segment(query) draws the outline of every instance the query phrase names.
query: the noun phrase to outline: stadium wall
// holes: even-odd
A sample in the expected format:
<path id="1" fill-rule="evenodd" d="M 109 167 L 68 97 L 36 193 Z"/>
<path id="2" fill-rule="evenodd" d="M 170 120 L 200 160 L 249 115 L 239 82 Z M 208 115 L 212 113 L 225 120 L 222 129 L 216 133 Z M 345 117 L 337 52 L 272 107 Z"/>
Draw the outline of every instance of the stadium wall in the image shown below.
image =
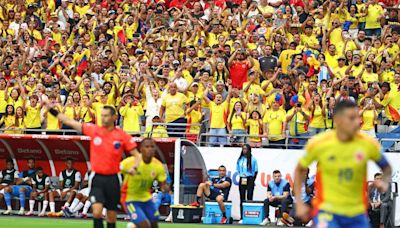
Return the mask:
<path id="1" fill-rule="evenodd" d="M 287 179 L 293 187 L 293 176 L 295 167 L 300 157 L 304 154 L 304 150 L 289 150 L 276 149 L 254 148 L 252 151 L 252 155 L 257 159 L 259 172 L 255 183 L 254 200 L 263 200 L 266 198 L 267 184 L 272 178 L 272 172 L 277 169 L 281 171 L 283 177 Z M 207 169 L 215 169 L 224 164 L 227 168 L 228 175 L 232 178 L 233 184 L 228 198 L 233 202 L 232 211 L 233 217 L 237 219 L 240 217 L 238 182 L 239 182 L 239 177 L 236 171 L 236 162 L 241 152 L 241 148 L 227 148 L 205 147 L 198 147 L 201 153 L 205 162 Z M 394 170 L 393 172 L 392 181 L 396 182 L 400 182 L 400 167 L 398 163 L 400 160 L 400 153 L 386 153 L 387 156 Z M 380 170 L 374 163 L 370 162 L 368 165 L 368 180 L 373 180 L 373 175 Z M 396 204 L 396 225 L 400 225 L 400 201 L 398 196 Z M 310 169 L 310 176 L 315 175 L 316 170 L 316 166 L 314 163 Z M 271 212 L 271 217 L 273 217 L 273 209 Z"/>

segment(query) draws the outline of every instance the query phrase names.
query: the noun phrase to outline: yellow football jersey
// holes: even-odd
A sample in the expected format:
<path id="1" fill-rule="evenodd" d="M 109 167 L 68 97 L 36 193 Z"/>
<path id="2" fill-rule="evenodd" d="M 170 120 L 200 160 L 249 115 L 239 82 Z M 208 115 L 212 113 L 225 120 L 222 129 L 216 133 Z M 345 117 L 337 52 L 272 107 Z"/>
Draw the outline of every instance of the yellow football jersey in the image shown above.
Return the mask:
<path id="1" fill-rule="evenodd" d="M 162 182 L 166 181 L 166 171 L 164 167 L 161 162 L 157 158 L 153 158 L 149 164 L 145 164 L 142 160 L 138 168 L 138 174 L 131 176 L 128 172 L 134 164 L 135 159 L 133 156 L 127 158 L 122 161 L 120 165 L 122 174 L 124 174 L 124 180 L 122 190 L 124 192 L 126 192 L 126 202 L 134 201 L 145 202 L 151 200 L 152 196 L 150 190 L 153 184 L 153 180 L 157 180 L 158 182 Z"/>
<path id="2" fill-rule="evenodd" d="M 321 210 L 332 213 L 344 216 L 351 217 L 365 213 L 368 207 L 367 190 L 367 164 L 369 160 L 380 161 L 383 157 L 380 151 L 381 149 L 380 145 L 375 139 L 360 132 L 350 142 L 342 142 L 337 139 L 337 130 L 332 130 L 316 136 L 309 141 L 306 146 L 306 154 L 301 158 L 300 163 L 302 167 L 308 167 L 312 162 L 317 161 L 316 193 L 316 197 L 313 203 L 313 208 L 317 211 Z"/>

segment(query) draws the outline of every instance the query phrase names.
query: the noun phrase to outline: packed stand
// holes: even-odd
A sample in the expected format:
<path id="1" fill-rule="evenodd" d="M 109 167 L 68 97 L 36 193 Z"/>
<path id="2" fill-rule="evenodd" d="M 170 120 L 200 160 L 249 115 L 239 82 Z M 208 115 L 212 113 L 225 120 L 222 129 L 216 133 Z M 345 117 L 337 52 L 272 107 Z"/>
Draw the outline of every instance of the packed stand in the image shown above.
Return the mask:
<path id="1" fill-rule="evenodd" d="M 308 137 L 334 127 L 332 109 L 338 100 L 351 100 L 360 105 L 361 129 L 371 135 L 375 135 L 377 124 L 397 125 L 400 118 L 399 111 L 400 107 L 399 10 L 396 1 L 360 0 L 338 1 L 296 0 L 264 0 L 252 1 L 236 0 L 198 1 L 192 0 L 150 1 L 128 0 L 43 0 L 6 0 L 0 2 L 1 40 L 0 112 L 4 133 L 40 133 L 43 128 L 50 134 L 62 129 L 72 133 L 54 117 L 42 109 L 42 101 L 49 100 L 61 112 L 81 122 L 101 124 L 100 116 L 103 105 L 114 105 L 121 115 L 117 124 L 132 134 L 156 137 L 185 137 L 197 141 L 201 132 L 206 132 L 209 145 L 238 145 L 247 141 L 254 147 L 263 146 L 266 138 L 270 147 L 282 147 L 288 138 L 291 144 L 303 145 Z"/>

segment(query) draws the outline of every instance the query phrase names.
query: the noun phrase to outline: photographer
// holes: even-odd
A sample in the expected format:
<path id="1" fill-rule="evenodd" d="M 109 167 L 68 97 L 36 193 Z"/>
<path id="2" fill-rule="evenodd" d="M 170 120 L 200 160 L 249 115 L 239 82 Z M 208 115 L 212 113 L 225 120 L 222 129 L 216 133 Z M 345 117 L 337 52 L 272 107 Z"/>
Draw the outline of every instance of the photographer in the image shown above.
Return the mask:
<path id="1" fill-rule="evenodd" d="M 302 106 L 302 102 L 299 102 L 299 98 L 296 94 L 296 96 L 292 97 L 291 103 L 293 103 L 293 107 L 287 112 L 286 121 L 289 125 L 289 134 L 292 138 L 290 144 L 293 144 L 293 149 L 297 149 L 302 146 L 307 142 L 307 138 L 295 138 L 298 137 L 307 137 L 308 135 L 308 131 L 307 127 L 308 123 L 310 120 L 310 114 L 306 108 Z"/>

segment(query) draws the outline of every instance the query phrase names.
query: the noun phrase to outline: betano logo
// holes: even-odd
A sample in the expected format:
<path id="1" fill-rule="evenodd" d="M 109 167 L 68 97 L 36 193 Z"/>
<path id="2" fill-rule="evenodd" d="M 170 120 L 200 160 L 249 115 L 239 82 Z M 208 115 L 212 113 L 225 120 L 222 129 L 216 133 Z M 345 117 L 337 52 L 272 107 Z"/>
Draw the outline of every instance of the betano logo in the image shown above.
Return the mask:
<path id="1" fill-rule="evenodd" d="M 258 174 L 257 179 L 255 184 L 261 184 L 261 186 L 266 187 L 267 187 L 268 183 L 272 180 L 272 174 L 267 174 L 266 172 L 262 172 Z M 232 171 L 228 171 L 227 174 L 227 176 L 231 178 L 233 182 L 234 185 L 238 185 L 239 183 L 239 176 L 238 172 L 234 172 L 232 176 Z M 285 174 L 287 175 L 283 175 L 282 178 L 289 182 L 290 186 L 293 186 L 293 181 L 292 174 L 288 173 Z"/>

